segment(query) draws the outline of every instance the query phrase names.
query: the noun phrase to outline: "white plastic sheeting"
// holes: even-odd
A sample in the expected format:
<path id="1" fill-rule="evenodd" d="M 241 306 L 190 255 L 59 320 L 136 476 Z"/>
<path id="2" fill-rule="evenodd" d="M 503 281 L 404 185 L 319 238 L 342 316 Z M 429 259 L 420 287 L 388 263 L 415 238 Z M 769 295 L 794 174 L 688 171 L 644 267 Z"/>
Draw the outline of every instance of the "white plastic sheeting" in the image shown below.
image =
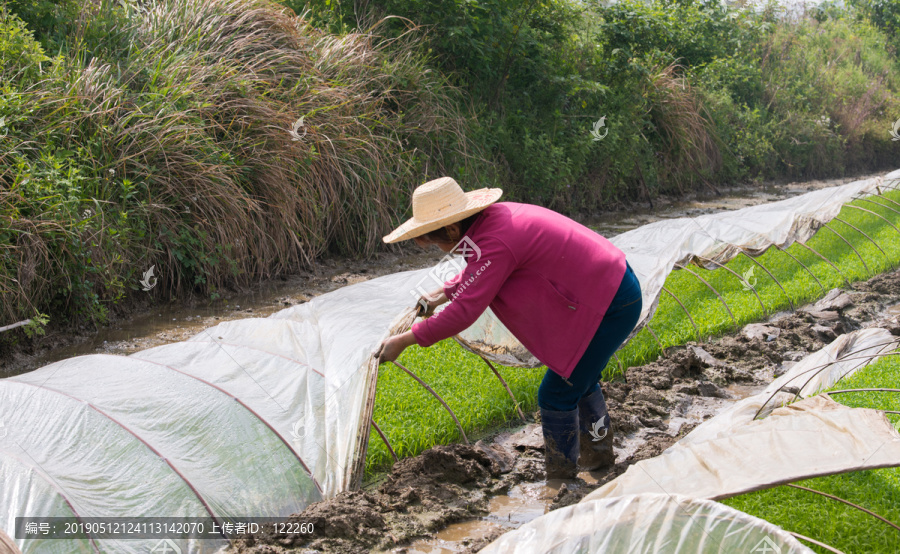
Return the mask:
<path id="1" fill-rule="evenodd" d="M 727 435 L 708 440 L 673 445 L 659 456 L 634 464 L 621 476 L 588 495 L 584 500 L 590 500 L 650 492 L 688 495 L 696 498 L 719 499 L 809 478 L 846 472 L 896 466 L 900 465 L 900 436 L 879 410 L 849 408 L 822 396 L 815 396 L 775 410 L 767 418 L 750 422 L 733 430 Z"/>
<path id="2" fill-rule="evenodd" d="M 175 346 L 181 346 L 181 363 L 192 371 L 180 372 L 177 362 L 141 352 L 155 361 L 129 357 L 98 355 L 73 358 L 15 378 L 0 381 L 0 399 L 7 435 L 0 440 L 1 495 L 5 529 L 13 530 L 14 516 L 135 517 L 139 516 L 208 517 L 278 516 L 296 511 L 322 496 L 295 452 L 253 410 L 253 394 L 238 402 L 226 390 L 241 381 L 228 371 L 246 376 L 250 370 L 264 384 L 266 365 L 286 379 L 288 362 L 271 355 L 258 356 L 242 370 L 234 370 L 238 353 L 224 359 L 203 350 L 203 344 L 190 342 L 156 349 L 161 354 Z M 21 543 L 23 551 L 72 552 L 73 545 L 64 540 L 49 540 L 39 547 L 35 540 Z M 146 552 L 148 543 L 129 541 L 95 541 L 98 548 L 118 552 Z M 186 552 L 200 547 L 194 542 L 186 541 Z M 221 389 L 204 380 L 205 376 L 219 382 Z"/>
<path id="3" fill-rule="evenodd" d="M 722 554 L 762 552 L 779 552 L 783 554 L 809 554 L 813 552 L 777 526 L 716 502 L 695 499 L 680 495 L 642 494 L 583 502 L 551 512 L 503 535 L 480 552 L 484 554 L 514 553 L 521 554 L 586 554 L 592 553 L 675 554 Z"/>
<path id="4" fill-rule="evenodd" d="M 348 288 L 282 312 L 271 318 L 227 322 L 201 332 L 187 341 L 154 348 L 128 356 L 92 355 L 69 359 L 11 379 L 0 380 L 0 418 L 7 432 L 0 438 L 0 527 L 12 532 L 16 516 L 135 517 L 245 517 L 284 516 L 301 511 L 307 504 L 349 488 L 360 445 L 360 429 L 368 430 L 367 395 L 374 390 L 375 365 L 370 348 L 387 335 L 394 321 L 407 328 L 412 319 L 411 274 L 405 273 Z M 101 541 L 86 537 L 81 541 L 16 539 L 23 552 L 71 552 L 82 551 L 147 552 L 158 540 Z M 186 552 L 206 552 L 225 544 L 212 541 L 183 541 L 177 544 Z"/>
<path id="5" fill-rule="evenodd" d="M 69 359 L 12 379 L 0 380 L 0 473 L 0 528 L 11 534 L 16 516 L 214 516 L 218 517 L 281 516 L 296 512 L 311 502 L 353 487 L 361 479 L 378 368 L 371 356 L 381 340 L 410 326 L 416 296 L 435 287 L 458 268 L 456 260 L 445 260 L 437 268 L 395 274 L 334 291 L 266 318 L 227 322 L 204 331 L 189 340 L 123 356 L 93 355 Z M 751 253 L 807 238 L 854 196 L 874 192 L 882 179 L 870 179 L 736 212 L 660 222 L 612 238 L 624 250 L 643 287 L 645 321 L 655 308 L 664 279 L 674 265 L 698 255 L 724 262 L 741 248 Z M 485 356 L 532 365 L 537 363 L 489 312 L 462 335 L 471 348 L 481 342 Z M 139 540 L 92 546 L 118 552 L 147 551 L 148 543 Z M 91 537 L 78 544 L 57 540 L 39 551 L 80 551 Z M 24 552 L 37 552 L 40 542 L 15 539 Z M 186 542 L 183 551 L 200 551 L 203 547 Z M 885 178 L 896 181 L 900 171 Z"/>
<path id="6" fill-rule="evenodd" d="M 769 415 L 774 409 L 788 404 L 796 398 L 806 398 L 831 387 L 841 379 L 850 375 L 900 346 L 900 339 L 885 329 L 875 327 L 856 331 L 839 336 L 830 344 L 807 356 L 770 384 L 761 392 L 738 401 L 714 417 L 700 424 L 681 440 L 679 444 L 687 444 L 727 436 L 753 420 L 757 413 L 762 417 Z"/>
<path id="7" fill-rule="evenodd" d="M 822 475 L 900 465 L 900 436 L 880 411 L 849 408 L 822 396 L 807 397 L 829 388 L 840 380 L 897 348 L 899 339 L 882 328 L 869 328 L 842 335 L 830 344 L 805 358 L 759 393 L 737 402 L 713 418 L 702 423 L 660 456 L 638 462 L 619 477 L 590 494 L 587 500 L 650 492 L 685 494 L 700 498 L 719 499 L 780 484 Z M 788 405 L 798 393 L 802 401 Z M 758 412 L 763 419 L 754 419 Z"/>

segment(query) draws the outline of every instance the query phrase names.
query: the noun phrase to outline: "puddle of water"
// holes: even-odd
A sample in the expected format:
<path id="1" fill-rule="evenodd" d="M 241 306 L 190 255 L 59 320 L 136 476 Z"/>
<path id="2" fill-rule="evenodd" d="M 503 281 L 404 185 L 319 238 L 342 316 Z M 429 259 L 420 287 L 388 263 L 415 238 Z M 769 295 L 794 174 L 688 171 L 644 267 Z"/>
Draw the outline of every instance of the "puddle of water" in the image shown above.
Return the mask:
<path id="1" fill-rule="evenodd" d="M 489 507 L 490 513 L 485 520 L 508 526 L 518 527 L 546 513 L 550 505 L 559 491 L 562 481 L 549 482 L 542 481 L 531 483 L 522 483 L 512 487 L 507 495 L 500 495 L 492 498 Z"/>
<path id="2" fill-rule="evenodd" d="M 433 538 L 416 541 L 403 551 L 412 554 L 451 554 L 461 552 L 471 540 L 488 536 L 494 532 L 512 530 L 545 514 L 559 491 L 562 481 L 541 482 L 521 483 L 511 488 L 507 495 L 499 495 L 492 498 L 489 504 L 489 515 L 482 518 L 452 524 L 436 534 Z"/>

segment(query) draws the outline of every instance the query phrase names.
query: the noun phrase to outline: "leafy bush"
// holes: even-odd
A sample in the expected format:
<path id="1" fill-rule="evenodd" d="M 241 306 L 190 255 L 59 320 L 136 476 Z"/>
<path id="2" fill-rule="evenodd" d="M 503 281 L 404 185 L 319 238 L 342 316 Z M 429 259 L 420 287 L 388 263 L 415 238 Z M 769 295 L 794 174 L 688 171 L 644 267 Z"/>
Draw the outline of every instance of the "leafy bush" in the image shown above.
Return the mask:
<path id="1" fill-rule="evenodd" d="M 605 6 L 564 0 L 390 0 L 379 3 L 284 0 L 304 18 L 268 0 L 176 0 L 69 2 L 18 0 L 2 12 L 0 126 L 5 148 L 0 155 L 0 245 L 6 254 L 0 264 L 1 312 L 26 316 L 45 306 L 102 320 L 109 303 L 137 288 L 136 277 L 155 264 L 161 281 L 151 294 L 203 293 L 298 269 L 328 250 L 347 254 L 372 252 L 387 229 L 407 215 L 410 191 L 417 184 L 445 173 L 469 187 L 502 186 L 510 199 L 538 203 L 563 212 L 583 212 L 669 192 L 678 194 L 744 179 L 821 177 L 890 166 L 897 159 L 887 131 L 900 108 L 896 59 L 887 51 L 885 32 L 834 5 L 797 21 L 778 20 L 772 11 L 725 9 L 712 0 L 627 0 Z M 892 9 L 880 7 L 867 17 L 889 31 Z"/>
<path id="2" fill-rule="evenodd" d="M 885 48 L 885 36 L 838 5 L 825 6 L 800 19 L 782 19 L 772 5 L 762 11 L 724 7 L 718 0 L 628 0 L 603 5 L 558 1 L 545 2 L 392 0 L 376 4 L 314 0 L 306 4 L 318 20 L 337 32 L 386 15 L 396 16 L 387 34 L 395 36 L 407 31 L 406 21 L 424 25 L 435 63 L 471 95 L 478 124 L 475 138 L 498 164 L 500 185 L 515 199 L 540 203 L 562 211 L 592 210 L 623 199 L 651 198 L 661 192 L 682 192 L 750 178 L 819 177 L 888 166 L 892 161 L 884 113 L 897 103 L 896 66 Z M 602 141 L 592 141 L 588 132 L 602 116 L 609 132 Z M 878 18 L 884 28 L 886 8 L 881 5 Z M 483 185 L 496 179 L 491 172 L 481 179 Z"/>
<path id="3" fill-rule="evenodd" d="M 11 83 L 23 81 L 32 81 L 39 76 L 42 65 L 50 60 L 23 21 L 4 7 L 0 5 L 0 72 L 6 87 Z"/>
<path id="4" fill-rule="evenodd" d="M 900 54 L 900 4 L 894 0 L 851 0 L 850 3 L 860 9 L 861 13 L 873 23 L 873 24 L 884 32 L 888 39 L 895 55 Z"/>
<path id="5" fill-rule="evenodd" d="M 883 48 L 884 35 L 869 24 L 846 17 L 821 17 L 773 23 L 770 33 L 750 50 L 706 63 L 696 69 L 693 76 L 727 152 L 723 163 L 724 175 L 736 177 L 821 177 L 881 167 L 892 167 L 896 160 L 887 135 L 900 102 L 900 84 L 896 77 L 896 60 Z"/>
<path id="6" fill-rule="evenodd" d="M 7 7 L 25 22 L 47 49 L 54 52 L 64 45 L 74 22 L 78 20 L 81 3 L 76 0 L 6 0 Z"/>

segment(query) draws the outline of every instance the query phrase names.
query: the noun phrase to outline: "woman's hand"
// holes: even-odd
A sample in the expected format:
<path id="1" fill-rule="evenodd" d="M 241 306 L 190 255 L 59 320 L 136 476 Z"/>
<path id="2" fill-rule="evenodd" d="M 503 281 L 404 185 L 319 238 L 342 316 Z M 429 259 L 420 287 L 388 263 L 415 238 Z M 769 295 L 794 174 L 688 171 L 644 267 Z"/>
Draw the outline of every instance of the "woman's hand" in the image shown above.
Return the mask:
<path id="1" fill-rule="evenodd" d="M 404 350 L 409 346 L 417 343 L 411 330 L 402 334 L 391 337 L 383 341 L 376 351 L 375 356 L 377 357 L 379 364 L 387 362 L 395 361 Z"/>
<path id="2" fill-rule="evenodd" d="M 434 314 L 435 309 L 442 304 L 447 302 L 448 300 L 442 288 L 441 288 L 421 297 L 420 302 L 424 301 L 427 306 L 426 310 L 417 314 L 423 317 L 429 317 Z"/>

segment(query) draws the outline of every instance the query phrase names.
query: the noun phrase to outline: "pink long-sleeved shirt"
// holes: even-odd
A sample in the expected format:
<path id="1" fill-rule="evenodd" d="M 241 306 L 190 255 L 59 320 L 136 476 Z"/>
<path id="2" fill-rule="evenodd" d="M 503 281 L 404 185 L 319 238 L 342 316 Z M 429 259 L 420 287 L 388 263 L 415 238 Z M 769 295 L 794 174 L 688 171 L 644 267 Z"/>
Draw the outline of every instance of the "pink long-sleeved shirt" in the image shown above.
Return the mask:
<path id="1" fill-rule="evenodd" d="M 471 244 L 466 255 L 467 266 L 461 274 L 444 284 L 444 292 L 451 301 L 442 311 L 429 318 L 416 323 L 411 329 L 418 345 L 426 347 L 465 330 L 490 306 L 496 316 L 529 351 L 550 369 L 565 378 L 569 377 L 592 339 L 623 278 L 626 266 L 624 253 L 594 231 L 556 212 L 535 205 L 501 202 L 487 207 L 466 233 Z"/>

